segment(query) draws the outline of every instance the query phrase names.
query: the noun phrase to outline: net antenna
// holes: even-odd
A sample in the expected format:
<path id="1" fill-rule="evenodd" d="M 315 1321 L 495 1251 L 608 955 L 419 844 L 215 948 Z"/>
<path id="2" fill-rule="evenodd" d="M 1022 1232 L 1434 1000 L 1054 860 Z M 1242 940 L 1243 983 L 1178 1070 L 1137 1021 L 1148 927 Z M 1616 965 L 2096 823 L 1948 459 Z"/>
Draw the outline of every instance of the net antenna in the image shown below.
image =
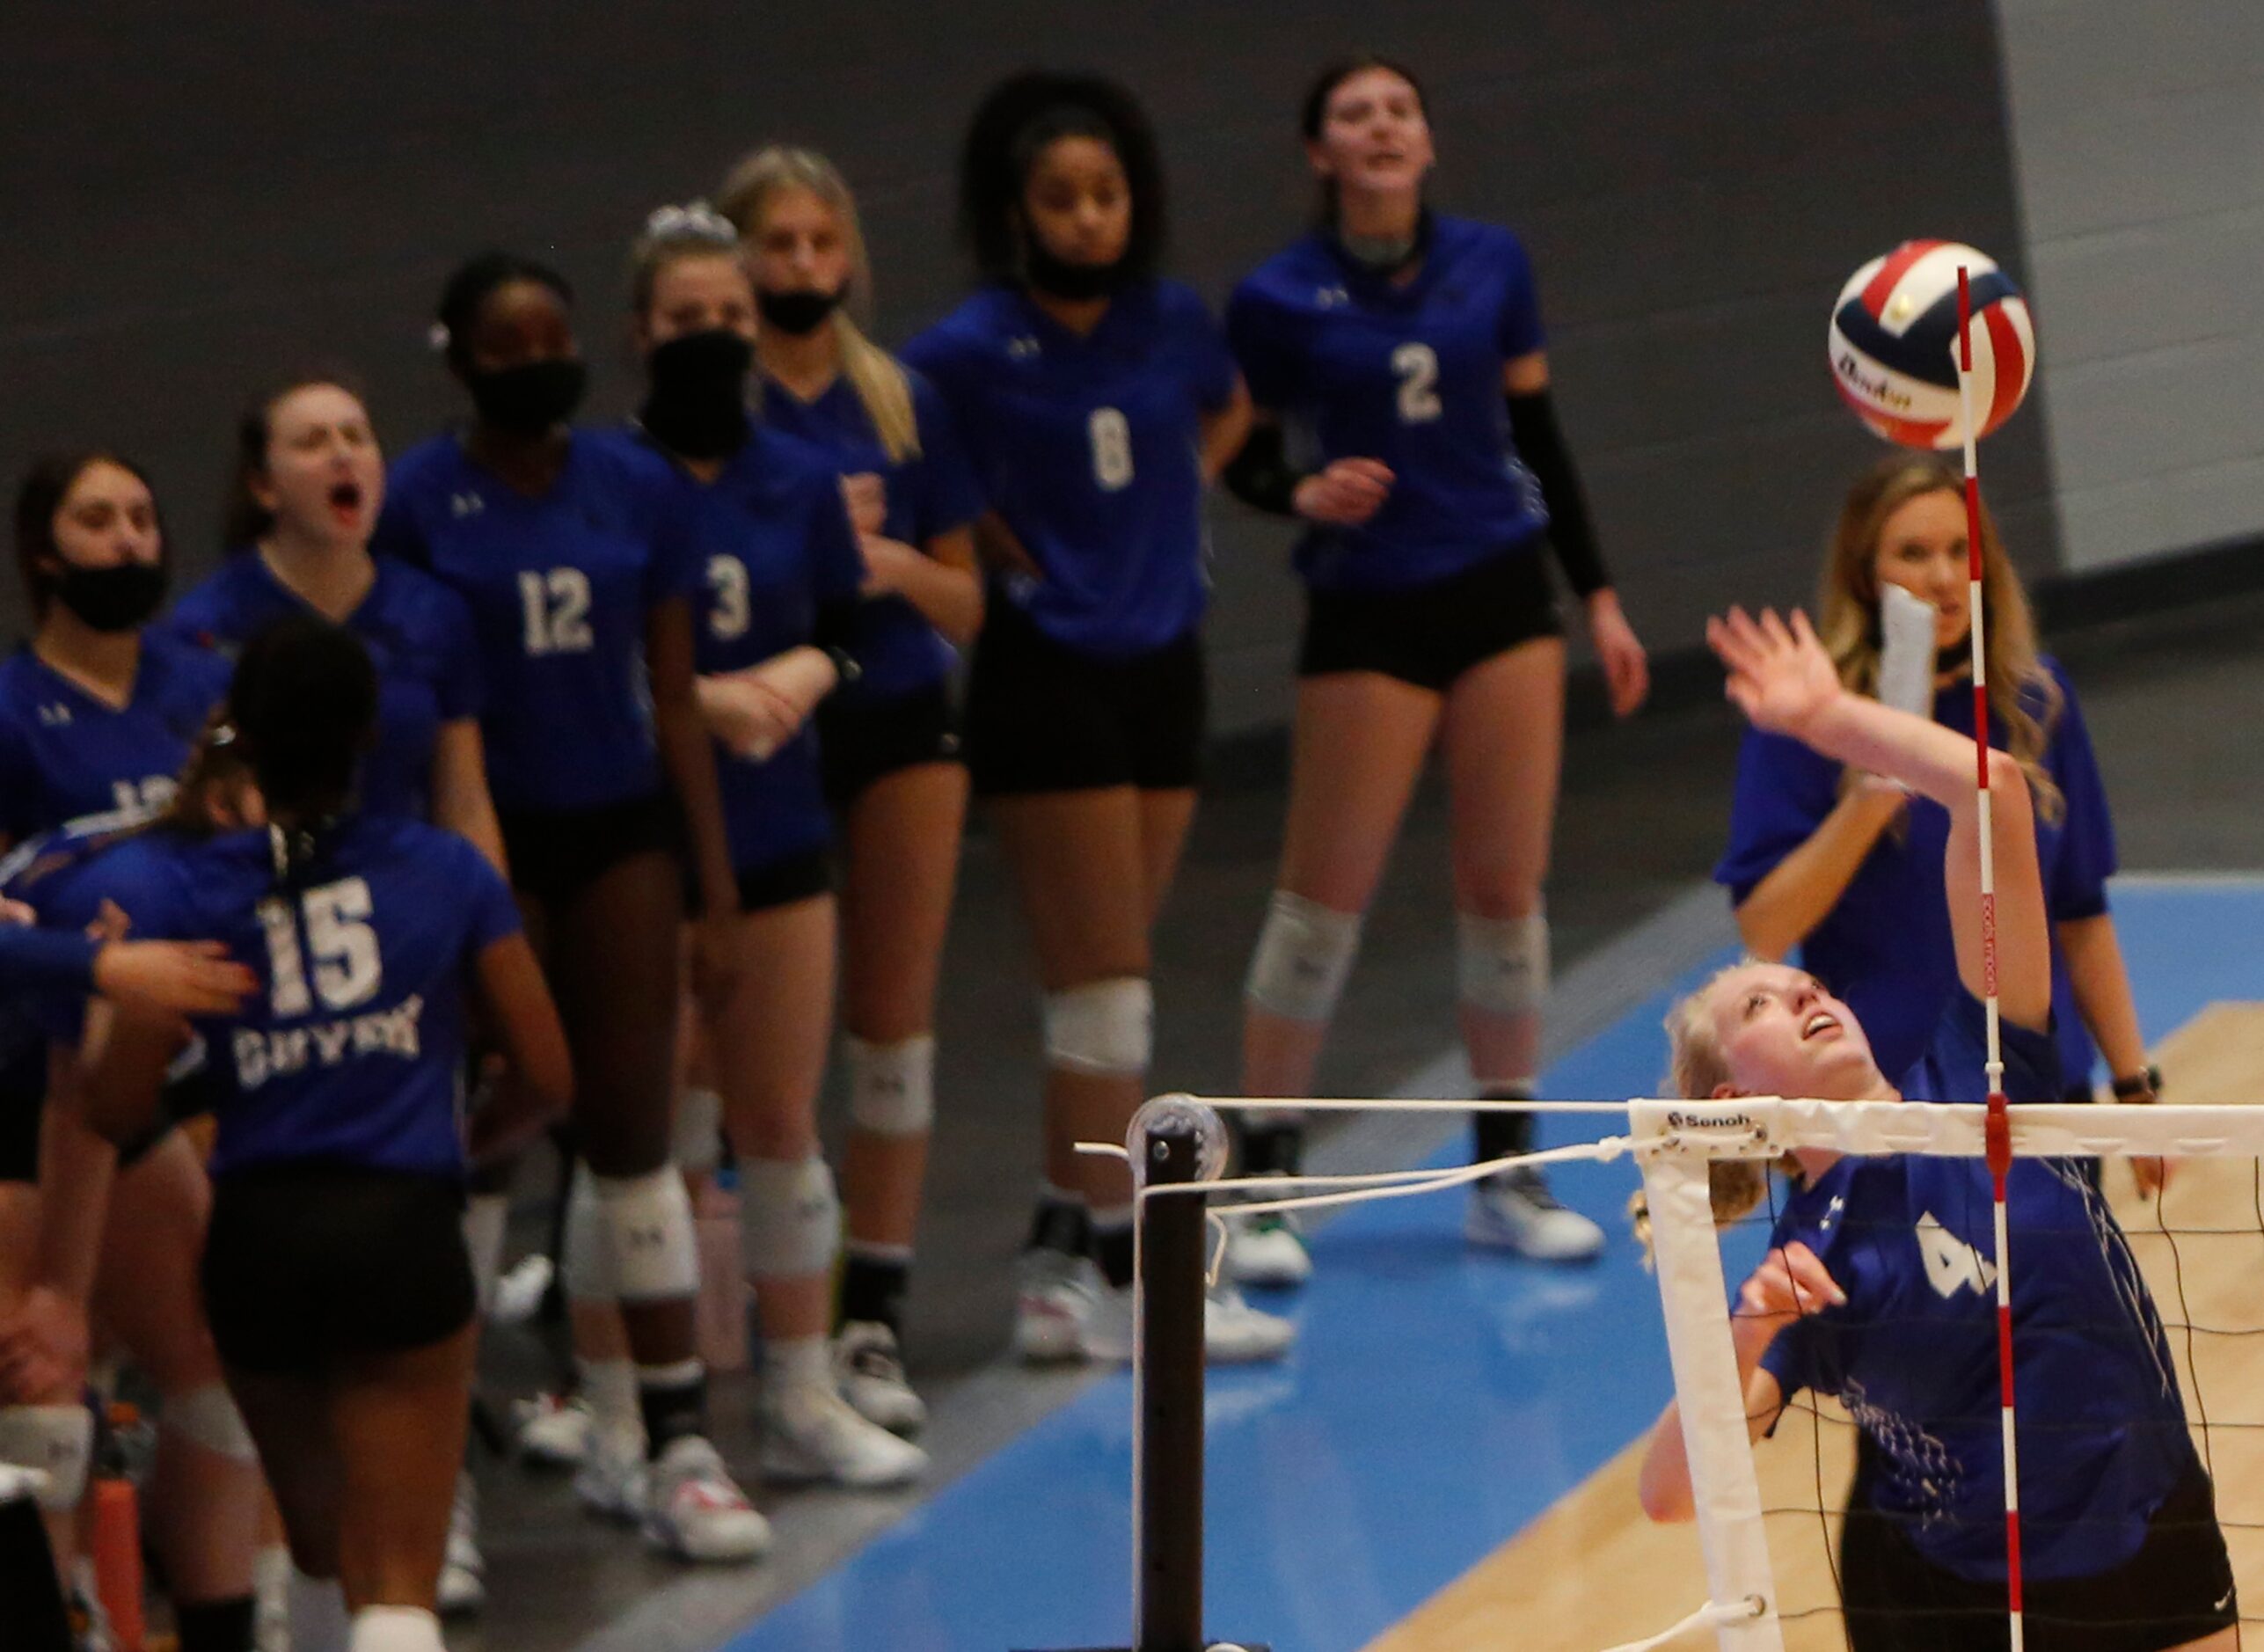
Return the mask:
<path id="1" fill-rule="evenodd" d="M 1990 768 L 1990 712 L 1986 662 L 1982 500 L 1973 391 L 1972 311 L 1969 268 L 1962 263 L 1958 268 L 1959 342 L 1958 355 L 1968 558 L 1969 642 L 1973 685 L 1987 1085 L 1985 1157 L 1991 1181 L 1995 1249 L 1997 1346 L 2006 1538 L 2008 1630 L 2011 1652 L 2023 1652 L 2025 1642 L 2017 1441 L 2007 1182 L 2012 1159 L 2010 1115 L 2003 1085 L 1995 874 Z"/>

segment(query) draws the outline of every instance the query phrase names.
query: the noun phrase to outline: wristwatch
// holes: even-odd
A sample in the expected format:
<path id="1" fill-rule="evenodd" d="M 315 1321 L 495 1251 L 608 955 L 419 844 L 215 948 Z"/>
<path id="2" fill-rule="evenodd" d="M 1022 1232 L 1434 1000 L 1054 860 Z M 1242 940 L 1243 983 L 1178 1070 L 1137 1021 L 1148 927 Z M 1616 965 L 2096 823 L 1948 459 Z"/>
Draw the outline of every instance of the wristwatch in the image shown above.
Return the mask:
<path id="1" fill-rule="evenodd" d="M 2120 1101 L 2154 1101 L 2159 1100 L 2163 1087 L 2163 1077 L 2159 1067 L 2150 1064 L 2137 1074 L 2114 1078 L 2111 1087 L 2114 1097 Z"/>

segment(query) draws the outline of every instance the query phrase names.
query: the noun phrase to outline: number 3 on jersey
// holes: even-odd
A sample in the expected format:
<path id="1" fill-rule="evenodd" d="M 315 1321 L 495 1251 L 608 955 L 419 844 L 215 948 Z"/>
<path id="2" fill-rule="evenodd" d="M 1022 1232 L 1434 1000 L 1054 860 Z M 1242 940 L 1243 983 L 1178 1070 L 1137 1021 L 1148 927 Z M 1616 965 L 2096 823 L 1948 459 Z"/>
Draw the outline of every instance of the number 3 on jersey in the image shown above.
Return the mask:
<path id="1" fill-rule="evenodd" d="M 518 575 L 524 624 L 524 649 L 529 656 L 584 652 L 595 647 L 588 618 L 592 593 L 586 572 L 569 567 L 543 571 L 523 571 Z"/>
<path id="2" fill-rule="evenodd" d="M 304 1015 L 313 1008 L 303 960 L 308 952 L 315 960 L 313 987 L 325 1009 L 340 1012 L 369 1000 L 379 988 L 382 967 L 376 935 L 369 920 L 373 911 L 367 882 L 357 876 L 305 891 L 296 915 L 288 899 L 279 895 L 262 902 L 258 910 L 269 950 L 272 1011 L 278 1019 Z M 303 922 L 307 943 L 303 952 L 299 939 Z"/>
<path id="3" fill-rule="evenodd" d="M 744 635 L 751 621 L 750 585 L 746 566 L 736 557 L 720 553 L 709 558 L 705 573 L 712 598 L 708 617 L 710 633 L 719 640 L 731 640 Z"/>
<path id="4" fill-rule="evenodd" d="M 1391 369 L 1399 382 L 1397 398 L 1399 417 L 1404 425 L 1434 421 L 1442 415 L 1442 405 L 1436 391 L 1439 366 L 1436 354 L 1429 345 L 1411 340 L 1396 347 L 1391 359 Z"/>
<path id="5" fill-rule="evenodd" d="M 1124 413 L 1115 407 L 1105 406 L 1092 410 L 1088 424 L 1095 480 L 1105 492 L 1121 491 L 1133 481 L 1135 473 L 1129 426 Z"/>

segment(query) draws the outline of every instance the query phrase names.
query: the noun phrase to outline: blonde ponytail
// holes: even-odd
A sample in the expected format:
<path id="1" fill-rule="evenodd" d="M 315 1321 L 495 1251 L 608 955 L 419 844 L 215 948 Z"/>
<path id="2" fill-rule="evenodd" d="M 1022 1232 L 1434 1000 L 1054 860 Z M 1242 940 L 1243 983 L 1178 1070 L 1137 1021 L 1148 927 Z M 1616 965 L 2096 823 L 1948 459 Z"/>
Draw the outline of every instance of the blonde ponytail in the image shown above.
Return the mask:
<path id="1" fill-rule="evenodd" d="M 860 309 L 870 306 L 870 263 L 854 199 L 839 171 L 824 156 L 807 149 L 773 145 L 745 157 L 731 170 L 718 194 L 717 206 L 746 245 L 756 239 L 766 201 L 778 189 L 807 189 L 838 217 L 849 258 L 851 297 Z M 833 314 L 842 373 L 856 393 L 892 462 L 917 457 L 921 448 L 909 381 L 901 363 L 869 339 L 844 306 Z"/>

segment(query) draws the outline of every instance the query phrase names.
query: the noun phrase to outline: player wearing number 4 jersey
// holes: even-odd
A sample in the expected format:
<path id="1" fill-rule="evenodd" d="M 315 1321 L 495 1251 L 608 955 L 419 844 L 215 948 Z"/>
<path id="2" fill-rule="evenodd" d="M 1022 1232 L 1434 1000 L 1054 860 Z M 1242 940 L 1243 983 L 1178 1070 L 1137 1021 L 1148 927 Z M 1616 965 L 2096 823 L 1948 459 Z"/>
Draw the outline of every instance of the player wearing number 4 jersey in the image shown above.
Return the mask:
<path id="1" fill-rule="evenodd" d="M 1872 1444 L 1852 1492 L 1837 1573 L 1855 1652 L 1977 1652 L 2006 1645 L 2006 1505 L 2000 1423 L 1992 1190 L 1980 1159 L 1848 1158 L 1803 1148 L 1764 1265 L 1743 1285 L 1731 1325 L 1751 1432 L 1759 1436 L 1802 1388 L 1834 1395 Z M 2235 1587 L 2207 1475 L 2195 1452 L 2163 1327 L 2125 1238 L 2079 1160 L 2015 1159 L 2006 1181 L 2027 1643 L 2040 1652 L 2139 1652 L 2236 1645 Z M 1729 694 L 1758 727 L 1798 740 L 1828 759 L 1903 783 L 1948 813 L 1942 878 L 1961 987 L 1907 1091 L 1927 1100 L 1980 1100 L 1985 1093 L 1984 923 L 1978 877 L 1982 824 L 1972 739 L 1847 691 L 1804 618 L 1751 620 L 1735 610 L 1708 637 L 1730 670 Z M 1900 1101 L 1853 1013 L 1808 974 L 1776 963 L 1734 966 L 1677 1006 L 1669 1020 L 1676 1088 L 1691 1096 L 1778 1095 Z M 2059 1095 L 2047 905 L 2028 783 L 2015 759 L 1993 751 L 1987 768 L 2005 1096 L 2047 1101 Z M 1692 1496 L 1679 1411 L 1671 1406 L 1654 1433 L 1639 1484 L 1653 1518 L 1691 1518 Z M 1715 1166 L 1715 1214 L 1729 1220 L 1758 1202 L 1766 1169 L 1742 1162 Z"/>
<path id="2" fill-rule="evenodd" d="M 1450 790 L 1459 1014 L 1472 1071 L 1490 1099 L 1533 1095 L 1551 956 L 1541 892 L 1552 837 L 1562 732 L 1565 647 L 1547 562 L 1553 553 L 1578 595 L 1618 714 L 1631 714 L 1647 692 L 1644 653 L 1621 611 L 1552 410 L 1536 281 L 1524 248 L 1510 230 L 1432 212 L 1422 199 L 1434 150 L 1422 95 L 1412 74 L 1380 59 L 1333 65 L 1309 92 L 1302 122 L 1308 158 L 1322 183 L 1322 223 L 1239 284 L 1228 311 L 1228 333 L 1259 410 L 1257 426 L 1224 479 L 1245 501 L 1304 523 L 1296 564 L 1309 590 L 1281 875 L 1248 972 L 1242 1093 L 1267 1097 L 1311 1094 L 1321 1045 L 1358 949 L 1362 917 L 1431 748 L 1441 748 Z M 1474 1186 L 1464 1231 L 1472 1240 L 1556 1261 L 1592 1257 L 1603 1243 L 1596 1224 L 1556 1202 L 1537 1169 L 1518 1166 Z M 1296 1232 L 1280 1218 L 1235 1225 L 1229 1267 L 1248 1283 L 1298 1283 L 1311 1267 Z M 1301 1122 L 1289 1114 L 1244 1115 L 1243 1169 L 1294 1173 L 1301 1154 Z M 1530 1115 L 1494 1110 L 1474 1119 L 1475 1158 L 1499 1159 L 1532 1146 Z"/>
<path id="3" fill-rule="evenodd" d="M 337 1614 L 350 1612 L 356 1652 L 442 1652 L 435 1606 L 470 1401 L 475 1296 L 461 1226 L 466 1156 L 460 1102 L 471 991 L 476 990 L 517 1078 L 507 1102 L 482 1112 L 468 1150 L 477 1159 L 509 1150 L 565 1104 L 571 1082 L 564 1037 L 505 884 L 479 852 L 458 836 L 413 821 L 354 812 L 354 768 L 376 722 L 377 676 L 352 633 L 307 614 L 280 621 L 245 647 L 229 694 L 229 728 L 253 782 L 231 800 L 241 827 L 205 838 L 160 831 L 111 877 L 109 892 L 143 934 L 217 939 L 253 966 L 259 988 L 236 1012 L 197 1020 L 218 1117 L 212 1214 L 201 1258 L 203 1296 L 230 1391 L 267 1469 L 297 1568 L 290 1627 L 298 1645 L 347 1645 Z M 149 1129 L 166 1070 L 189 1043 L 192 1027 L 173 1017 L 119 1013 L 89 1083 L 90 1115 L 112 1142 L 131 1142 Z"/>
<path id="4" fill-rule="evenodd" d="M 996 87 L 975 114 L 961 156 L 960 220 L 987 284 L 904 352 L 949 405 L 990 508 L 977 530 L 993 582 L 969 689 L 968 749 L 973 786 L 998 827 L 1033 938 L 1045 997 L 1047 1188 L 1021 1268 L 1017 1342 L 1028 1357 L 1128 1356 L 1132 1267 L 1131 1188 L 1123 1165 L 1076 1155 L 1077 1140 L 1119 1141 L 1144 1093 L 1151 1046 L 1150 934 L 1191 824 L 1202 727 L 1203 486 L 1243 438 L 1248 402 L 1216 325 L 1192 292 L 1156 274 L 1165 235 L 1161 165 L 1143 113 L 1120 87 L 1092 78 L 1032 72 Z M 1288 1344 L 1288 1325 L 1224 1297 L 1212 1304 L 1209 1346 L 1214 1357 L 1270 1357 Z"/>
<path id="5" fill-rule="evenodd" d="M 668 552 L 669 475 L 661 458 L 571 428 L 585 379 L 565 280 L 532 261 L 492 253 L 465 264 L 445 288 L 439 311 L 448 363 L 473 400 L 474 420 L 403 455 L 392 474 L 379 546 L 424 566 L 457 590 L 470 608 L 487 693 L 481 725 L 512 877 L 553 990 L 569 1012 L 576 1076 L 573 1132 L 593 1178 L 603 1244 L 617 1281 L 653 1471 L 641 1516 L 655 1546 L 690 1559 L 748 1559 L 767 1545 L 767 1525 L 738 1492 L 705 1436 L 705 1377 L 694 1341 L 697 1257 L 689 1197 L 670 1161 L 676 1029 L 682 984 L 683 840 L 700 892 L 695 953 L 722 971 L 716 948 L 737 903 L 710 752 L 695 698 L 691 602 L 700 572 Z"/>

